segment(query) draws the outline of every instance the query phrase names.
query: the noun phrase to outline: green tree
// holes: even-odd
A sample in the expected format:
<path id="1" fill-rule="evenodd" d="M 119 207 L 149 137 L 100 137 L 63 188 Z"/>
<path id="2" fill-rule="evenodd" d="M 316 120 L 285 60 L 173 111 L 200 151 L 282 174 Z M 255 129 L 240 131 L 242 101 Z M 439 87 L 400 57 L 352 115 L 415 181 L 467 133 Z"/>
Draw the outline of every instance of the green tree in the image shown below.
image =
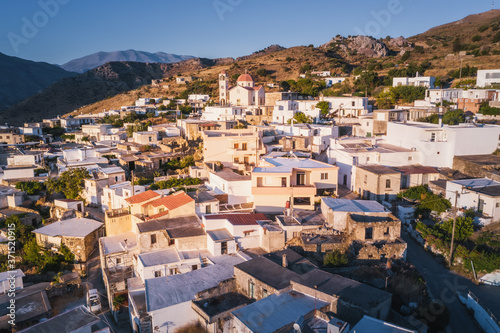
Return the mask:
<path id="1" fill-rule="evenodd" d="M 75 168 L 61 173 L 58 178 L 49 178 L 46 182 L 47 191 L 50 193 L 63 193 L 67 199 L 77 199 L 81 198 L 80 194 L 83 189 L 83 180 L 90 177 L 89 173 L 86 169 L 82 168 Z"/>
<path id="2" fill-rule="evenodd" d="M 257 70 L 256 73 L 258 76 L 263 77 L 267 76 L 268 72 L 265 68 L 261 68 Z"/>
<path id="3" fill-rule="evenodd" d="M 40 194 L 43 190 L 44 192 L 45 188 L 44 184 L 37 181 L 26 181 L 24 182 L 20 182 L 16 183 L 16 189 L 18 189 L 22 191 L 24 191 L 29 195 L 33 195 Z"/>
<path id="4" fill-rule="evenodd" d="M 343 253 L 338 250 L 335 250 L 335 251 L 327 253 L 324 258 L 324 263 L 323 261 L 324 266 L 333 267 L 347 265 L 349 261 L 347 253 Z"/>
<path id="5" fill-rule="evenodd" d="M 317 103 L 315 107 L 321 110 L 321 115 L 323 118 L 327 116 L 330 110 L 330 107 L 329 102 L 325 101 L 321 101 Z"/>
<path id="6" fill-rule="evenodd" d="M 464 241 L 470 237 L 474 232 L 473 223 L 473 219 L 470 217 L 461 216 L 456 218 L 455 231 L 455 237 L 457 241 Z M 453 219 L 449 219 L 443 223 L 443 228 L 451 237 L 453 226 Z"/>
<path id="7" fill-rule="evenodd" d="M 24 254 L 23 259 L 36 266 L 43 266 L 43 256 L 40 248 L 37 243 L 35 238 L 34 238 L 24 244 L 23 249 Z"/>
<path id="8" fill-rule="evenodd" d="M 281 89 L 281 90 L 286 92 L 290 90 L 291 86 L 290 85 L 287 81 L 281 81 L 280 85 Z"/>
<path id="9" fill-rule="evenodd" d="M 162 104 L 158 107 L 158 110 L 162 111 L 167 110 L 166 106 Z"/>
<path id="10" fill-rule="evenodd" d="M 294 118 L 294 123 L 309 123 L 309 124 L 313 122 L 312 118 L 309 116 L 308 116 L 301 112 L 298 112 L 294 115 L 293 120 Z M 287 122 L 289 124 L 293 123 L 292 122 L 290 118 Z"/>
<path id="11" fill-rule="evenodd" d="M 443 116 L 443 122 L 444 124 L 453 125 L 457 125 L 457 124 L 465 122 L 464 110 L 458 109 L 457 110 L 453 110 L 446 112 Z"/>

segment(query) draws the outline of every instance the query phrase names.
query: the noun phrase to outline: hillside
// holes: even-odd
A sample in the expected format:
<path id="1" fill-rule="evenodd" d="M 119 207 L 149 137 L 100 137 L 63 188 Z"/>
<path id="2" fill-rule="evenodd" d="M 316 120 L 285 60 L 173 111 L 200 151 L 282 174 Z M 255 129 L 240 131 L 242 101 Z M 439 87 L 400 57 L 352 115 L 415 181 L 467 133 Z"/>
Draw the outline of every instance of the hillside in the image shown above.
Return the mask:
<path id="1" fill-rule="evenodd" d="M 26 60 L 20 58 L 8 56 L 0 53 L 0 88 L 0 111 L 36 93 L 52 84 L 60 79 L 76 75 L 76 73 L 69 72 L 62 69 L 57 66 L 42 62 L 37 62 Z"/>
<path id="2" fill-rule="evenodd" d="M 151 53 L 142 51 L 130 50 L 124 50 L 126 51 L 103 52 L 99 52 L 76 59 L 70 61 L 60 66 L 67 71 L 82 73 L 92 69 L 96 68 L 109 62 L 113 62 L 117 61 L 122 62 L 162 63 L 173 63 L 194 58 L 193 56 L 185 55 L 179 55 L 161 52 Z"/>
<path id="3" fill-rule="evenodd" d="M 375 73 L 380 84 L 391 70 L 405 70 L 405 68 L 419 68 L 420 74 L 437 76 L 442 82 L 450 84 L 449 71 L 460 68 L 460 59 L 456 57 L 446 57 L 456 49 L 467 52 L 468 56 L 463 58 L 463 64 L 483 69 L 490 68 L 500 68 L 500 44 L 494 41 L 499 30 L 500 10 L 468 16 L 462 20 L 437 27 L 407 40 L 403 37 L 376 39 L 364 36 L 334 37 L 328 42 L 318 47 L 308 46 L 297 46 L 286 49 L 278 45 L 273 45 L 250 55 L 237 58 L 209 59 L 191 59 L 172 64 L 145 64 L 125 62 L 112 62 L 72 78 L 61 81 L 42 92 L 9 109 L 7 115 L 8 121 L 40 120 L 42 116 L 46 117 L 65 114 L 77 109 L 77 113 L 91 113 L 132 103 L 136 98 L 152 96 L 159 97 L 179 97 L 188 88 L 191 93 L 209 93 L 216 99 L 217 95 L 217 77 L 222 70 L 226 70 L 232 85 L 241 73 L 247 72 L 255 78 L 257 84 L 276 83 L 287 80 L 297 80 L 299 74 L 313 70 L 330 70 L 333 75 L 350 75 L 349 82 L 342 93 L 358 93 L 364 95 L 366 87 L 354 86 L 352 77 L 366 71 Z M 174 77 L 179 75 L 191 75 L 199 79 L 189 85 L 177 85 Z M 166 89 L 152 89 L 149 85 L 152 79 L 164 78 Z M 367 91 L 370 95 L 375 87 L 377 92 L 383 91 L 383 87 L 370 86 Z M 268 92 L 277 88 L 265 88 Z M 316 85 L 321 84 L 318 78 Z M 330 90 L 329 93 L 339 93 Z M 458 25 L 459 29 L 452 29 Z M 475 36 L 481 34 L 481 38 Z"/>

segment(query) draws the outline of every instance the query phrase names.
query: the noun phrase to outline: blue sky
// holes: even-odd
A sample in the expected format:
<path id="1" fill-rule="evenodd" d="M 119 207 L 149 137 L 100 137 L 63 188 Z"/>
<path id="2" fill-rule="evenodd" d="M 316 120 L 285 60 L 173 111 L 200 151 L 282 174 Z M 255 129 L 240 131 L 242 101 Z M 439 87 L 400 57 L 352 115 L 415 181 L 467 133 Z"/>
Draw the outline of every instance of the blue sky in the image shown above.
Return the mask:
<path id="1" fill-rule="evenodd" d="M 132 49 L 151 52 L 163 51 L 169 53 L 184 54 L 210 58 L 243 56 L 275 43 L 287 47 L 312 44 L 321 45 L 337 34 L 346 36 L 364 34 L 380 37 L 401 35 L 407 37 L 423 32 L 432 27 L 460 19 L 470 14 L 491 10 L 491 0 L 472 1 L 468 0 L 314 0 L 310 1 L 284 0 L 146 0 L 139 1 L 115 0 L 0 0 L 0 52 L 30 60 L 60 64 L 95 52 Z"/>

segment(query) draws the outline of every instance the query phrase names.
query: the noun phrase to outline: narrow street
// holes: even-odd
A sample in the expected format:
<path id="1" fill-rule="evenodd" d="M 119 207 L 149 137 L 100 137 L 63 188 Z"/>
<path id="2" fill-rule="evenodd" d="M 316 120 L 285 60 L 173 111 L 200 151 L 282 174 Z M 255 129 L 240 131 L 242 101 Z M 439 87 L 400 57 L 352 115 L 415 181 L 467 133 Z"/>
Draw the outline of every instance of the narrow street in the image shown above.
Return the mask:
<path id="1" fill-rule="evenodd" d="M 450 313 L 450 321 L 446 332 L 480 332 L 480 329 L 473 317 L 470 315 L 465 306 L 461 303 L 456 295 L 457 291 L 466 295 L 470 289 L 479 299 L 486 306 L 496 315 L 500 309 L 500 288 L 496 287 L 481 285 L 476 285 L 469 280 L 451 271 L 444 267 L 436 260 L 432 254 L 428 252 L 406 232 L 404 231 L 401 236 L 408 243 L 408 249 L 407 260 L 412 263 L 426 280 L 432 298 L 442 301 L 447 307 Z"/>

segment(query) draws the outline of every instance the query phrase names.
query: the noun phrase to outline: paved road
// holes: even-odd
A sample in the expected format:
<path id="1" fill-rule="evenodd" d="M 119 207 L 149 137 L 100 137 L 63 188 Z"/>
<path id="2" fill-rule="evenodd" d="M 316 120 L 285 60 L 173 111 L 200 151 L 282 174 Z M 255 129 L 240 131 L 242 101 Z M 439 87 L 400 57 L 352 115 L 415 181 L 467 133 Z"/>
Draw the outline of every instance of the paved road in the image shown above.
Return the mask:
<path id="1" fill-rule="evenodd" d="M 482 285 L 476 285 L 469 280 L 445 268 L 428 252 L 406 232 L 402 232 L 402 238 L 408 243 L 408 251 L 407 260 L 413 264 L 422 275 L 427 282 L 432 298 L 440 300 L 447 306 L 450 312 L 450 322 L 447 328 L 447 332 L 481 332 L 476 322 L 468 312 L 465 306 L 461 303 L 456 295 L 456 291 L 466 294 L 470 290 L 478 297 L 481 302 L 487 306 L 495 313 L 500 309 L 500 288 Z"/>

